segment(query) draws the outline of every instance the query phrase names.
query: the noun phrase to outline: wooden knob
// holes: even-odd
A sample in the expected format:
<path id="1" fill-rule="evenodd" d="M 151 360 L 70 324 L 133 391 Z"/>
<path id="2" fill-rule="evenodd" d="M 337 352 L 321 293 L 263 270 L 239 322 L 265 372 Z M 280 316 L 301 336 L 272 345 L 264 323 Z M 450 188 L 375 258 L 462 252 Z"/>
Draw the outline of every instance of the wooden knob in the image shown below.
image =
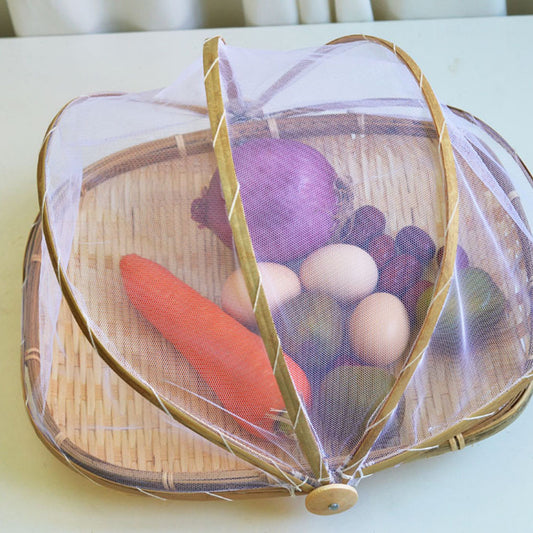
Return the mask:
<path id="1" fill-rule="evenodd" d="M 319 487 L 308 494 L 305 500 L 305 504 L 308 511 L 314 514 L 321 515 L 331 515 L 340 513 L 349 509 L 355 505 L 358 499 L 358 493 L 354 488 L 344 484 L 332 484 Z"/>

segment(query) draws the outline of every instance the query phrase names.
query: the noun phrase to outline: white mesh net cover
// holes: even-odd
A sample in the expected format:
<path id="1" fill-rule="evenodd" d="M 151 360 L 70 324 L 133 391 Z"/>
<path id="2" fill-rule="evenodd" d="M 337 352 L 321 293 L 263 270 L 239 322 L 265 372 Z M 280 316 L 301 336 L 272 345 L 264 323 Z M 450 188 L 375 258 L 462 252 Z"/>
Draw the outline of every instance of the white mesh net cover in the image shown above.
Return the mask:
<path id="1" fill-rule="evenodd" d="M 24 342 L 26 391 L 32 421 L 48 443 L 80 471 L 114 483 L 153 492 L 229 494 L 233 491 L 277 489 L 304 493 L 324 484 L 357 485 L 363 475 L 404 460 L 407 455 L 433 450 L 502 413 L 531 380 L 531 313 L 532 237 L 523 206 L 532 200 L 530 175 L 514 152 L 493 130 L 464 111 L 439 105 L 418 68 L 396 46 L 371 38 L 355 38 L 312 49 L 279 52 L 247 50 L 212 41 L 203 68 L 197 61 L 170 87 L 148 93 L 93 96 L 74 100 L 58 115 L 46 136 L 40 171 L 41 214 L 30 241 L 26 261 Z"/>

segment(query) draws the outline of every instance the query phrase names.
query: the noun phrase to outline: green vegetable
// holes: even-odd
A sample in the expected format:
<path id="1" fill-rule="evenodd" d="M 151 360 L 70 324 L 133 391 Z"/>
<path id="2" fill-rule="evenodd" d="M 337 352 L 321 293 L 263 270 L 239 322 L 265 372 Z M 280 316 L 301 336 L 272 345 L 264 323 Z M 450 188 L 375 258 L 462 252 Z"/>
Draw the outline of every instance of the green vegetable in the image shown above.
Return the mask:
<path id="1" fill-rule="evenodd" d="M 328 373 L 321 383 L 317 400 L 318 415 L 324 440 L 329 443 L 333 453 L 340 453 L 355 446 L 363 434 L 368 421 L 390 390 L 395 382 L 395 378 L 385 370 L 378 367 L 346 364 L 335 368 Z M 387 427 L 385 437 L 390 437 L 398 433 L 404 412 L 404 403 L 402 399 L 396 412 L 393 425 Z"/>
<path id="2" fill-rule="evenodd" d="M 453 280 L 448 297 L 432 337 L 432 342 L 436 342 L 439 347 L 456 350 L 471 343 L 478 344 L 485 342 L 494 332 L 494 328 L 504 315 L 505 303 L 505 296 L 487 272 L 479 268 L 467 267 L 457 272 L 457 278 Z M 417 304 L 417 318 L 419 322 L 424 319 L 432 296 L 433 288 L 429 288 L 420 295 Z"/>
<path id="3" fill-rule="evenodd" d="M 305 292 L 290 300 L 279 309 L 275 317 L 276 326 L 284 351 L 288 354 L 305 369 L 322 369 L 326 367 L 338 356 L 341 347 L 343 332 L 343 314 L 340 306 L 333 298 L 325 294 Z"/>

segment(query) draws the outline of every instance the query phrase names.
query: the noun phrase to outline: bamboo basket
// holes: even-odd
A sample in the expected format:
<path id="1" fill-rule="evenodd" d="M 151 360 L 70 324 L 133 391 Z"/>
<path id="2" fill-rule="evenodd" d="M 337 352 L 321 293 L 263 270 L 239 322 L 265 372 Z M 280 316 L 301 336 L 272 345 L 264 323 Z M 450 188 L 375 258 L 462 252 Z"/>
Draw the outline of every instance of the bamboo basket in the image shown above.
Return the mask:
<path id="1" fill-rule="evenodd" d="M 46 215 L 42 210 L 31 232 L 24 260 L 23 331 L 22 361 L 27 408 L 36 431 L 45 445 L 61 460 L 85 476 L 104 485 L 169 498 L 232 498 L 317 493 L 316 485 L 301 479 L 283 484 L 275 471 L 225 442 L 221 443 L 186 418 L 180 425 L 168 405 L 163 406 L 125 372 L 112 373 L 106 353 L 87 330 L 81 311 L 69 301 L 68 286 L 58 271 L 64 295 L 59 309 L 46 399 L 40 395 L 42 374 L 39 309 L 41 269 L 51 267 L 42 263 L 47 230 Z M 200 192 L 217 167 L 218 153 L 213 153 L 213 129 L 173 135 L 120 150 L 84 168 L 77 229 L 68 266 L 68 277 L 87 294 L 99 290 L 93 278 L 81 277 L 79 263 L 98 265 L 99 269 L 117 270 L 120 257 L 133 248 L 172 268 L 181 263 L 193 263 L 197 254 L 221 258 L 220 265 L 233 254 L 211 234 L 200 230 L 191 219 L 172 207 L 177 197 L 190 203 Z M 488 377 L 476 383 L 479 398 L 491 398 L 459 423 L 453 423 L 454 403 L 465 383 L 445 358 L 435 364 L 429 399 L 427 385 L 408 379 L 402 389 L 406 413 L 423 404 L 418 423 L 430 425 L 439 420 L 444 429 L 407 448 L 402 444 L 411 441 L 412 424 L 402 422 L 393 447 L 372 449 L 358 477 L 413 459 L 461 449 L 506 427 L 524 408 L 532 392 L 529 363 L 517 359 L 514 354 L 530 343 L 531 321 L 516 317 L 514 334 L 496 338 L 477 355 L 480 374 Z M 389 158 L 379 160 L 382 188 L 370 192 L 372 204 L 384 211 L 396 212 L 390 224 L 397 229 L 425 219 L 435 221 L 435 209 L 413 190 L 403 210 L 388 209 L 398 193 L 398 173 L 410 180 L 410 170 L 429 152 L 438 162 L 442 138 L 424 121 L 386 116 L 332 113 L 318 118 L 283 113 L 233 126 L 241 140 L 267 137 L 296 139 L 330 155 L 330 163 L 340 175 L 364 176 L 371 170 L 364 161 L 344 154 L 374 153 L 383 145 L 389 146 Z M 533 274 L 532 245 L 510 226 L 500 233 L 510 256 L 522 255 L 529 280 Z M 216 303 L 221 303 L 217 288 L 231 270 L 213 272 L 197 269 L 194 285 Z M 462 110 L 452 109 L 453 113 L 480 128 L 509 154 L 531 181 L 531 175 L 507 143 L 489 127 Z M 483 264 L 485 235 L 473 231 L 461 234 L 461 245 L 469 251 L 471 262 Z M 137 213 L 135 226 L 120 219 L 108 220 L 118 200 Z M 527 219 L 511 181 L 504 177 L 499 184 L 527 226 Z M 354 502 L 331 507 L 331 496 L 309 505 L 310 511 L 326 514 L 342 511 Z M 525 376 L 510 388 L 498 372 L 501 367 Z M 190 370 L 180 367 L 180 372 L 190 372 L 190 387 L 202 396 L 210 395 Z M 158 240 L 147 239 L 143 227 L 149 228 L 155 218 L 166 221 L 159 226 Z M 495 220 L 502 220 L 503 208 L 495 198 L 486 204 Z M 86 244 L 99 241 L 117 243 L 93 253 Z M 131 312 L 112 318 L 119 324 L 130 324 L 136 320 Z M 117 328 L 116 342 L 128 343 L 129 330 Z M 220 422 L 237 435 L 243 430 L 229 418 Z M 531 304 L 516 295 L 510 307 L 529 308 Z M 45 142 L 38 173 L 42 181 L 47 146 Z M 447 203 L 446 192 L 435 185 L 432 193 Z M 224 417 L 203 404 L 205 417 Z M 173 239 L 177 233 L 187 246 L 180 250 Z M 438 231 L 444 233 L 447 220 L 437 220 Z M 413 220 L 413 206 L 417 206 L 417 221 Z M 506 279 L 496 279 L 504 288 Z M 513 297 L 511 286 L 505 291 Z M 186 396 L 178 401 L 192 401 Z"/>

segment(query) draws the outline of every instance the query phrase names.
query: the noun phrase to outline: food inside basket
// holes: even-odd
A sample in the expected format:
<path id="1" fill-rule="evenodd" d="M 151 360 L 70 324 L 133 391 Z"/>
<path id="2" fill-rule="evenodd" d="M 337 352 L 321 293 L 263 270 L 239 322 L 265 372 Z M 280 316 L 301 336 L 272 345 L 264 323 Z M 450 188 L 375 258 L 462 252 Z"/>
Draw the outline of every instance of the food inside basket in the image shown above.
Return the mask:
<path id="1" fill-rule="evenodd" d="M 242 197 L 247 200 L 247 221 L 253 244 L 260 243 L 258 269 L 290 371 L 302 400 L 329 441 L 352 447 L 364 431 L 367 422 L 393 386 L 403 360 L 426 315 L 443 252 L 425 230 L 415 225 L 391 228 L 385 213 L 371 205 L 360 205 L 342 220 L 338 212 L 350 213 L 342 203 L 347 198 L 338 192 L 338 179 L 325 155 L 300 142 L 263 139 L 241 143 L 235 149 L 235 164 Z M 253 300 L 249 296 L 242 271 L 238 267 L 226 279 L 221 290 L 220 307 L 193 290 L 161 266 L 149 260 L 132 254 L 121 258 L 121 273 L 128 297 L 139 312 L 184 356 L 216 395 L 224 409 L 252 434 L 266 438 L 273 431 L 286 431 L 284 405 L 256 326 Z M 486 271 L 469 265 L 467 253 L 459 246 L 456 267 L 460 272 L 433 338 L 451 351 L 464 342 L 464 323 L 479 341 L 487 337 L 502 315 L 505 299 Z M 191 217 L 203 227 L 208 226 L 226 246 L 234 246 L 217 171 L 200 197 L 191 203 Z M 405 407 L 403 400 L 394 424 L 400 425 Z M 246 176 L 256 176 L 259 183 L 247 183 Z M 260 383 L 262 393 L 253 396 Z"/>
<path id="2" fill-rule="evenodd" d="M 314 148 L 296 141 L 266 138 L 250 140 L 233 148 L 233 158 L 236 171 L 240 179 L 240 195 L 247 206 L 248 225 L 255 247 L 256 258 L 260 261 L 284 262 L 297 259 L 324 244 L 331 238 L 335 223 L 335 171 L 324 156 Z M 210 227 L 227 246 L 232 246 L 233 240 L 221 188 L 219 171 L 216 171 L 201 197 L 194 200 L 191 207 L 192 218 L 202 226 Z"/>

